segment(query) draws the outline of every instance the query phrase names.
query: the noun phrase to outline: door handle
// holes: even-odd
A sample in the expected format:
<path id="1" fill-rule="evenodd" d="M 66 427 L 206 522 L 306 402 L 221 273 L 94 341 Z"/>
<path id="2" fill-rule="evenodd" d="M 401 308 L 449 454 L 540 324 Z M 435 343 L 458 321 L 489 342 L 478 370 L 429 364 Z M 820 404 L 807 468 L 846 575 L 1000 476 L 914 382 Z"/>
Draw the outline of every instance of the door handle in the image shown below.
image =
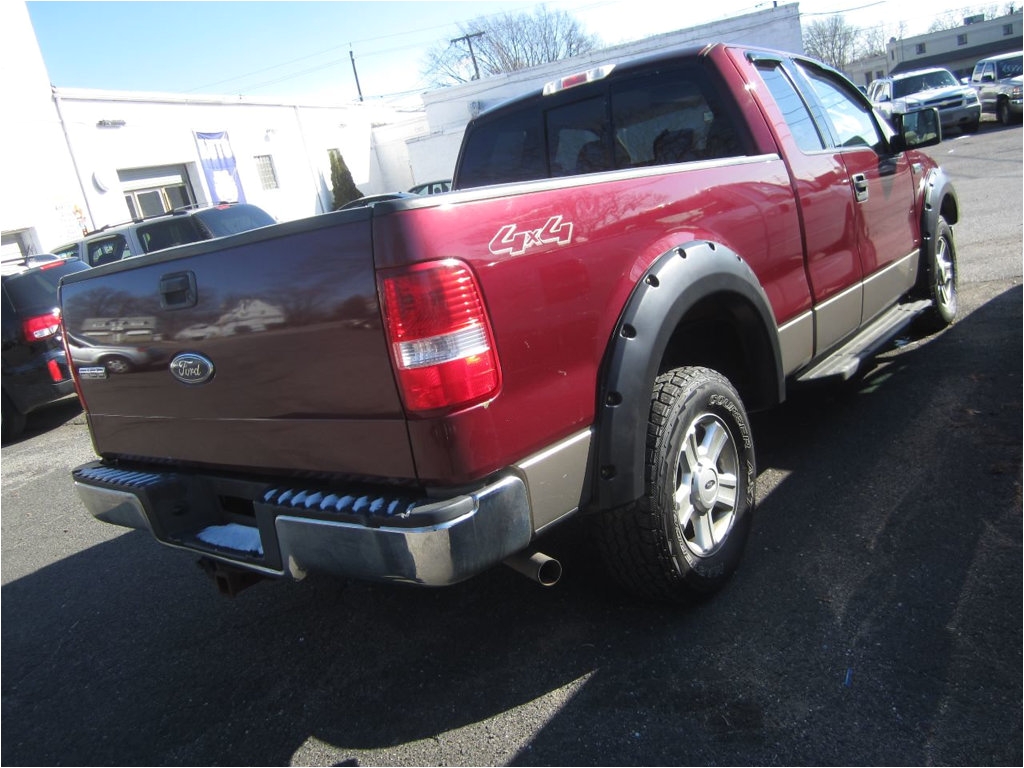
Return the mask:
<path id="1" fill-rule="evenodd" d="M 198 298 L 195 275 L 190 271 L 185 272 L 173 273 L 162 276 L 159 282 L 159 290 L 162 309 L 182 309 L 196 306 Z"/>
<path id="2" fill-rule="evenodd" d="M 856 200 L 859 202 L 864 202 L 868 200 L 869 194 L 869 190 L 868 181 L 864 173 L 853 174 L 852 179 Z"/>

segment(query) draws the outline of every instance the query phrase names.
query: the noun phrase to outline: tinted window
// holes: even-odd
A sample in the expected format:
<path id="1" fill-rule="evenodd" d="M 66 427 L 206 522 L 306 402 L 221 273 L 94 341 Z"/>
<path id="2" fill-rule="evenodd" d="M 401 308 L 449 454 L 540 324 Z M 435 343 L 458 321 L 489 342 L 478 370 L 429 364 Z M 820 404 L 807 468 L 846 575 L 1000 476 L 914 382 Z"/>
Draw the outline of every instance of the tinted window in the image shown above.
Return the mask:
<path id="1" fill-rule="evenodd" d="M 813 120 L 806 104 L 788 77 L 779 65 L 769 62 L 758 65 L 759 71 L 773 97 L 783 114 L 785 120 L 799 148 L 805 151 L 824 150 L 825 144 Z"/>
<path id="2" fill-rule="evenodd" d="M 1020 56 L 1014 59 L 1001 60 L 997 62 L 998 71 L 997 75 L 998 79 L 1004 79 L 1021 75 L 1024 70 L 1024 57 Z"/>
<path id="3" fill-rule="evenodd" d="M 702 68 L 686 67 L 637 77 L 611 86 L 612 119 L 615 132 L 615 167 L 634 167 L 719 158 L 745 154 L 744 142 L 735 128 L 735 122 L 718 97 L 718 91 Z"/>
<path id="4" fill-rule="evenodd" d="M 4 277 L 3 285 L 9 299 L 16 309 L 49 308 L 57 305 L 57 287 L 60 280 L 64 275 L 87 269 L 86 265 L 80 261 L 70 261 L 30 270 L 22 274 Z"/>
<path id="5" fill-rule="evenodd" d="M 137 232 L 138 238 L 145 252 L 152 252 L 184 244 L 200 241 L 208 238 L 199 225 L 192 217 L 168 218 L 138 227 Z"/>
<path id="6" fill-rule="evenodd" d="M 482 123 L 475 128 L 470 135 L 461 159 L 459 185 L 464 188 L 514 181 L 542 178 L 547 175 L 539 115 L 535 108 L 504 115 L 500 119 Z"/>
<path id="7" fill-rule="evenodd" d="M 609 170 L 613 168 L 609 146 L 607 113 L 604 98 L 598 97 L 551 109 L 545 112 L 550 173 L 554 176 L 558 176 Z"/>
<path id="8" fill-rule="evenodd" d="M 275 224 L 276 222 L 270 215 L 258 207 L 251 205 L 242 204 L 223 208 L 204 209 L 195 213 L 193 218 L 198 218 L 207 229 L 212 236 L 221 237 Z"/>
<path id="9" fill-rule="evenodd" d="M 717 88 L 701 66 L 677 66 L 671 71 L 646 72 L 618 81 L 601 81 L 553 96 L 537 97 L 518 110 L 479 120 L 469 135 L 460 162 L 458 184 L 462 188 L 489 184 L 741 155 L 746 152 L 746 135 L 737 130 L 738 124 L 719 96 L 723 89 Z"/>

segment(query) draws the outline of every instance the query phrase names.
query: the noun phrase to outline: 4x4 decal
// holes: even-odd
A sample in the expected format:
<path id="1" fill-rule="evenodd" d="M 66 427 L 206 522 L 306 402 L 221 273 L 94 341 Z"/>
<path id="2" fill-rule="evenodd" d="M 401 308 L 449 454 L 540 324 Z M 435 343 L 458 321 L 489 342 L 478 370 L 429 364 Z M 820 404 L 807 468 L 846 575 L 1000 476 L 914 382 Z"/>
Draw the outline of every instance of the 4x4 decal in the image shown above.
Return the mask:
<path id="1" fill-rule="evenodd" d="M 495 255 L 507 254 L 513 256 L 523 255 L 528 249 L 544 245 L 567 245 L 572 241 L 573 226 L 572 222 L 564 222 L 561 215 L 552 216 L 541 228 L 517 230 L 517 224 L 504 225 L 496 234 L 489 243 L 489 251 Z"/>

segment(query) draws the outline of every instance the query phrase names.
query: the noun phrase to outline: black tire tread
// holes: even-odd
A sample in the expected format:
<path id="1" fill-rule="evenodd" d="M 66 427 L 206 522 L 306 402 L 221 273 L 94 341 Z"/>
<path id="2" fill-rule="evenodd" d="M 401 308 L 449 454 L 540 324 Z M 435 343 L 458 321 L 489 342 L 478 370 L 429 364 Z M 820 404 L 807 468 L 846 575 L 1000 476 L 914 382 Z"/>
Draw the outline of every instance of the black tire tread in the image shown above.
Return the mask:
<path id="1" fill-rule="evenodd" d="M 687 592 L 683 584 L 684 580 L 675 566 L 667 533 L 664 529 L 662 512 L 651 501 L 657 494 L 656 460 L 673 405 L 682 393 L 689 390 L 691 398 L 697 394 L 700 385 L 715 382 L 731 388 L 727 379 L 712 369 L 693 367 L 672 370 L 657 378 L 653 389 L 645 450 L 645 476 L 647 484 L 644 496 L 628 505 L 598 512 L 593 529 L 597 546 L 612 578 L 627 590 L 641 597 L 664 602 L 689 602 L 698 595 Z"/>

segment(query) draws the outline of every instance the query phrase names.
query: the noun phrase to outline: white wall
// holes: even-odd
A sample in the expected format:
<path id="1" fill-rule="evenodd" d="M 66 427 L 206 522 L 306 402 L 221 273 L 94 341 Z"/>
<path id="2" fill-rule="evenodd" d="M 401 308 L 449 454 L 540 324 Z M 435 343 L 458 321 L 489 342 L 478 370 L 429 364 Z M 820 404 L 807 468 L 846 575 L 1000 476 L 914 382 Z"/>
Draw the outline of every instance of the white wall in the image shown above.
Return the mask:
<path id="1" fill-rule="evenodd" d="M 369 117 L 357 106 L 331 107 L 306 107 L 235 100 L 235 104 L 216 98 L 191 97 L 163 94 L 131 94 L 74 89 L 56 89 L 58 103 L 95 227 L 126 221 L 130 215 L 117 180 L 117 171 L 165 165 L 185 165 L 200 203 L 217 202 L 217 196 L 209 189 L 202 171 L 194 133 L 226 131 L 237 163 L 240 183 L 246 200 L 263 208 L 282 221 L 305 217 L 331 209 L 329 149 L 339 149 L 360 189 L 375 183 Z M 263 190 L 254 158 L 259 155 L 271 155 L 279 184 L 277 189 Z M 119 127 L 103 127 L 112 122 Z"/>
<path id="2" fill-rule="evenodd" d="M 0 224 L 5 242 L 24 242 L 28 251 L 39 252 L 55 243 L 72 238 L 81 231 L 76 212 L 84 213 L 84 202 L 51 93 L 49 79 L 24 2 L 0 3 L 4 40 L 0 50 L 0 70 L 2 74 L 2 99 L 6 107 L 0 130 L 0 166 L 3 170 L 3 182 L 0 186 Z M 11 255 L 18 255 L 13 247 Z"/>

